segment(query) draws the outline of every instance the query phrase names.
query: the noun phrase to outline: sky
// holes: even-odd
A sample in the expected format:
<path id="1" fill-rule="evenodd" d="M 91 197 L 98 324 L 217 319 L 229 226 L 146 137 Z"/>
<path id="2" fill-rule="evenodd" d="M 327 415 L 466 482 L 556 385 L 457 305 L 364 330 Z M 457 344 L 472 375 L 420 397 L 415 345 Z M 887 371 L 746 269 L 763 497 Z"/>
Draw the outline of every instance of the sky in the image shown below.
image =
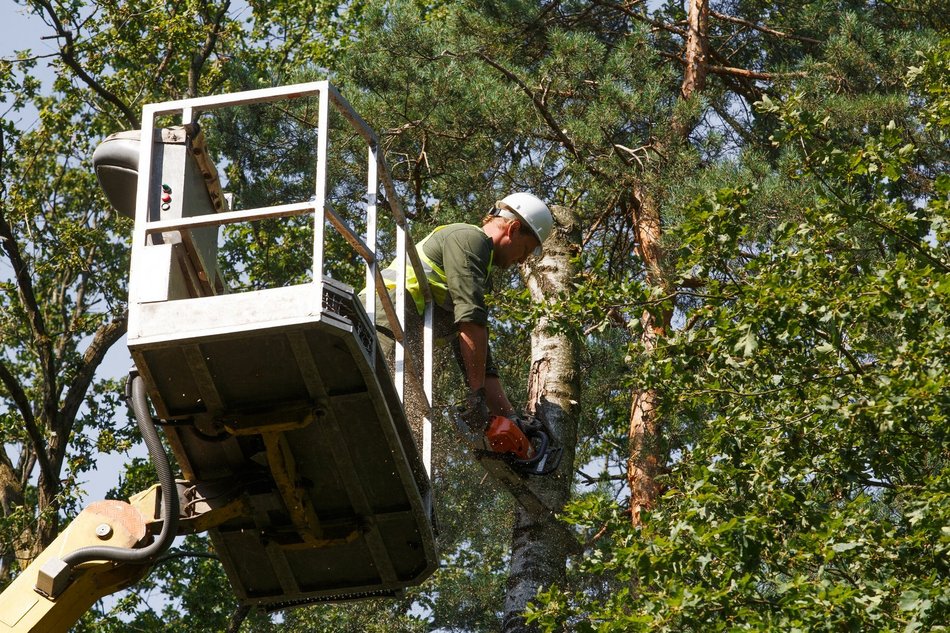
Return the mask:
<path id="1" fill-rule="evenodd" d="M 40 39 L 52 33 L 52 29 L 46 26 L 38 17 L 30 15 L 26 9 L 12 0 L 0 0 L 0 59 L 12 59 L 16 50 L 30 49 L 34 55 L 49 55 L 55 51 L 55 41 Z M 40 59 L 34 71 L 47 87 L 51 83 L 53 75 L 47 66 L 48 60 Z M 35 110 L 27 113 L 10 114 L 19 127 L 28 127 L 35 122 Z M 0 104 L 0 113 L 6 109 L 4 104 Z"/>

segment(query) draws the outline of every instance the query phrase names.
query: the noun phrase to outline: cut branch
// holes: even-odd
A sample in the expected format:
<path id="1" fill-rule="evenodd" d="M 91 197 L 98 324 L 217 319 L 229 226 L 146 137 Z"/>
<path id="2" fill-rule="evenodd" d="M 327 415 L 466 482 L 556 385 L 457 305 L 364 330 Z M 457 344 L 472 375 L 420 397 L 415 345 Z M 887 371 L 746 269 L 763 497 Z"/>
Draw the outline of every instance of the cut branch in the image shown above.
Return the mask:
<path id="1" fill-rule="evenodd" d="M 802 78 L 807 76 L 807 73 L 803 71 L 792 71 L 780 73 L 762 72 L 740 68 L 710 65 L 708 68 L 709 72 L 719 75 L 731 76 L 769 81 L 773 81 L 778 79 L 795 78 Z"/>
<path id="2" fill-rule="evenodd" d="M 768 81 L 772 81 L 785 78 L 798 78 L 807 76 L 807 73 L 803 71 L 793 71 L 780 73 L 762 72 L 739 68 L 713 65 L 709 65 L 708 71 L 714 74 L 732 77 L 737 77 L 747 79 L 756 79 Z M 687 62 L 683 57 L 675 54 L 659 51 L 658 54 L 662 57 L 676 61 L 685 66 Z"/>

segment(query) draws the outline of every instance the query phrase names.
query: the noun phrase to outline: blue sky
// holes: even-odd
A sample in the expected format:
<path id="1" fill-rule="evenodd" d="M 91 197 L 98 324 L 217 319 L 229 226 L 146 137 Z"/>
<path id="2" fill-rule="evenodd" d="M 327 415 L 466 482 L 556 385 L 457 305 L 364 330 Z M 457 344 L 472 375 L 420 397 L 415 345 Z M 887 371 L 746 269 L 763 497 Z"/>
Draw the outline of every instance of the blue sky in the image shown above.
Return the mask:
<path id="1" fill-rule="evenodd" d="M 53 52 L 53 42 L 38 39 L 51 31 L 39 18 L 29 15 L 27 9 L 11 0 L 0 0 L 0 44 L 0 51 L 3 57 L 9 57 L 13 51 L 28 48 L 32 49 L 36 53 Z"/>
<path id="2" fill-rule="evenodd" d="M 46 26 L 40 18 L 29 14 L 26 8 L 10 0 L 0 0 L 0 58 L 7 59 L 13 58 L 15 51 L 29 49 L 35 55 L 48 55 L 55 52 L 55 41 L 40 39 L 52 33 L 52 29 Z M 47 86 L 52 80 L 52 72 L 48 69 L 49 59 L 39 59 L 34 72 Z M 29 127 L 33 122 L 34 112 L 9 114 L 20 127 Z M 7 109 L 0 103 L 0 113 Z"/>

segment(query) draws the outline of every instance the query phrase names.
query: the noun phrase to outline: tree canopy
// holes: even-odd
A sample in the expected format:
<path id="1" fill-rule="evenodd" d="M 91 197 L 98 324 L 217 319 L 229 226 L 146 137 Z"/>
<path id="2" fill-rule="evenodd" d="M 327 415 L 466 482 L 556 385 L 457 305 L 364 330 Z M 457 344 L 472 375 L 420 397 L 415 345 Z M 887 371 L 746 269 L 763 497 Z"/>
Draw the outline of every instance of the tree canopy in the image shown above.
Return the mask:
<path id="1" fill-rule="evenodd" d="M 26 50 L 0 62 L 3 102 L 0 208 L 0 424 L 7 450 L 0 456 L 1 557 L 5 581 L 44 547 L 76 511 L 76 488 L 101 451 L 124 451 L 138 437 L 119 406 L 117 377 L 95 374 L 104 354 L 124 334 L 128 222 L 105 204 L 89 165 L 93 148 L 109 132 L 137 126 L 141 104 L 329 77 L 380 135 L 416 236 L 452 220 L 476 223 L 496 199 L 513 190 L 530 190 L 555 205 L 559 228 L 545 256 L 494 282 L 492 344 L 513 400 L 546 416 L 569 450 L 558 475 L 532 484 L 576 534 L 576 549 L 490 483 L 442 424 L 435 476 L 443 567 L 402 599 L 287 611 L 279 620 L 286 630 L 632 631 L 643 630 L 940 630 L 950 618 L 948 397 L 950 234 L 948 156 L 950 49 L 944 12 L 938 2 L 762 2 L 750 1 L 641 3 L 616 0 L 445 2 L 374 0 L 340 4 L 314 0 L 79 2 L 30 1 L 20 6 L 44 20 L 57 47 L 53 91 L 43 92 L 30 72 L 42 60 Z M 239 610 L 207 540 L 191 536 L 178 551 L 113 606 L 88 613 L 81 630 L 192 630 L 197 617 L 212 630 L 268 630 L 275 617 Z M 304 112 L 247 111 L 205 126 L 224 163 L 228 188 L 249 204 L 299 193 L 297 175 L 311 168 Z M 295 242 L 310 239 L 302 224 L 281 235 L 267 226 L 230 230 L 221 253 L 249 285 L 291 283 L 302 273 Z M 133 461 L 112 494 L 123 498 L 150 483 L 147 465 Z M 359 284 L 359 272 L 340 244 L 332 247 L 343 277 Z M 448 416 L 459 387 L 444 376 L 437 405 Z M 333 190 L 356 225 L 356 192 Z M 28 105 L 38 112 L 37 124 L 25 126 L 20 114 Z"/>

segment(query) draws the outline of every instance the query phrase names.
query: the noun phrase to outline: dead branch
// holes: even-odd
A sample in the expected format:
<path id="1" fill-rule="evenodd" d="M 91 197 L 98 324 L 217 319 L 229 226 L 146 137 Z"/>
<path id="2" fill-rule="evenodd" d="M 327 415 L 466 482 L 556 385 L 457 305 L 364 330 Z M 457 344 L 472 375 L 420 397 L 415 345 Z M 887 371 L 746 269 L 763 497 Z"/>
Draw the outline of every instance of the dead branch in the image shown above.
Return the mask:
<path id="1" fill-rule="evenodd" d="M 708 71 L 715 74 L 746 79 L 755 79 L 767 81 L 773 81 L 786 78 L 795 78 L 806 77 L 807 73 L 803 71 L 796 71 L 780 73 L 776 73 L 756 71 L 740 68 L 713 65 L 709 65 Z M 676 61 L 686 67 L 686 60 L 680 56 L 675 54 L 660 51 L 658 54 L 662 57 Z"/>

